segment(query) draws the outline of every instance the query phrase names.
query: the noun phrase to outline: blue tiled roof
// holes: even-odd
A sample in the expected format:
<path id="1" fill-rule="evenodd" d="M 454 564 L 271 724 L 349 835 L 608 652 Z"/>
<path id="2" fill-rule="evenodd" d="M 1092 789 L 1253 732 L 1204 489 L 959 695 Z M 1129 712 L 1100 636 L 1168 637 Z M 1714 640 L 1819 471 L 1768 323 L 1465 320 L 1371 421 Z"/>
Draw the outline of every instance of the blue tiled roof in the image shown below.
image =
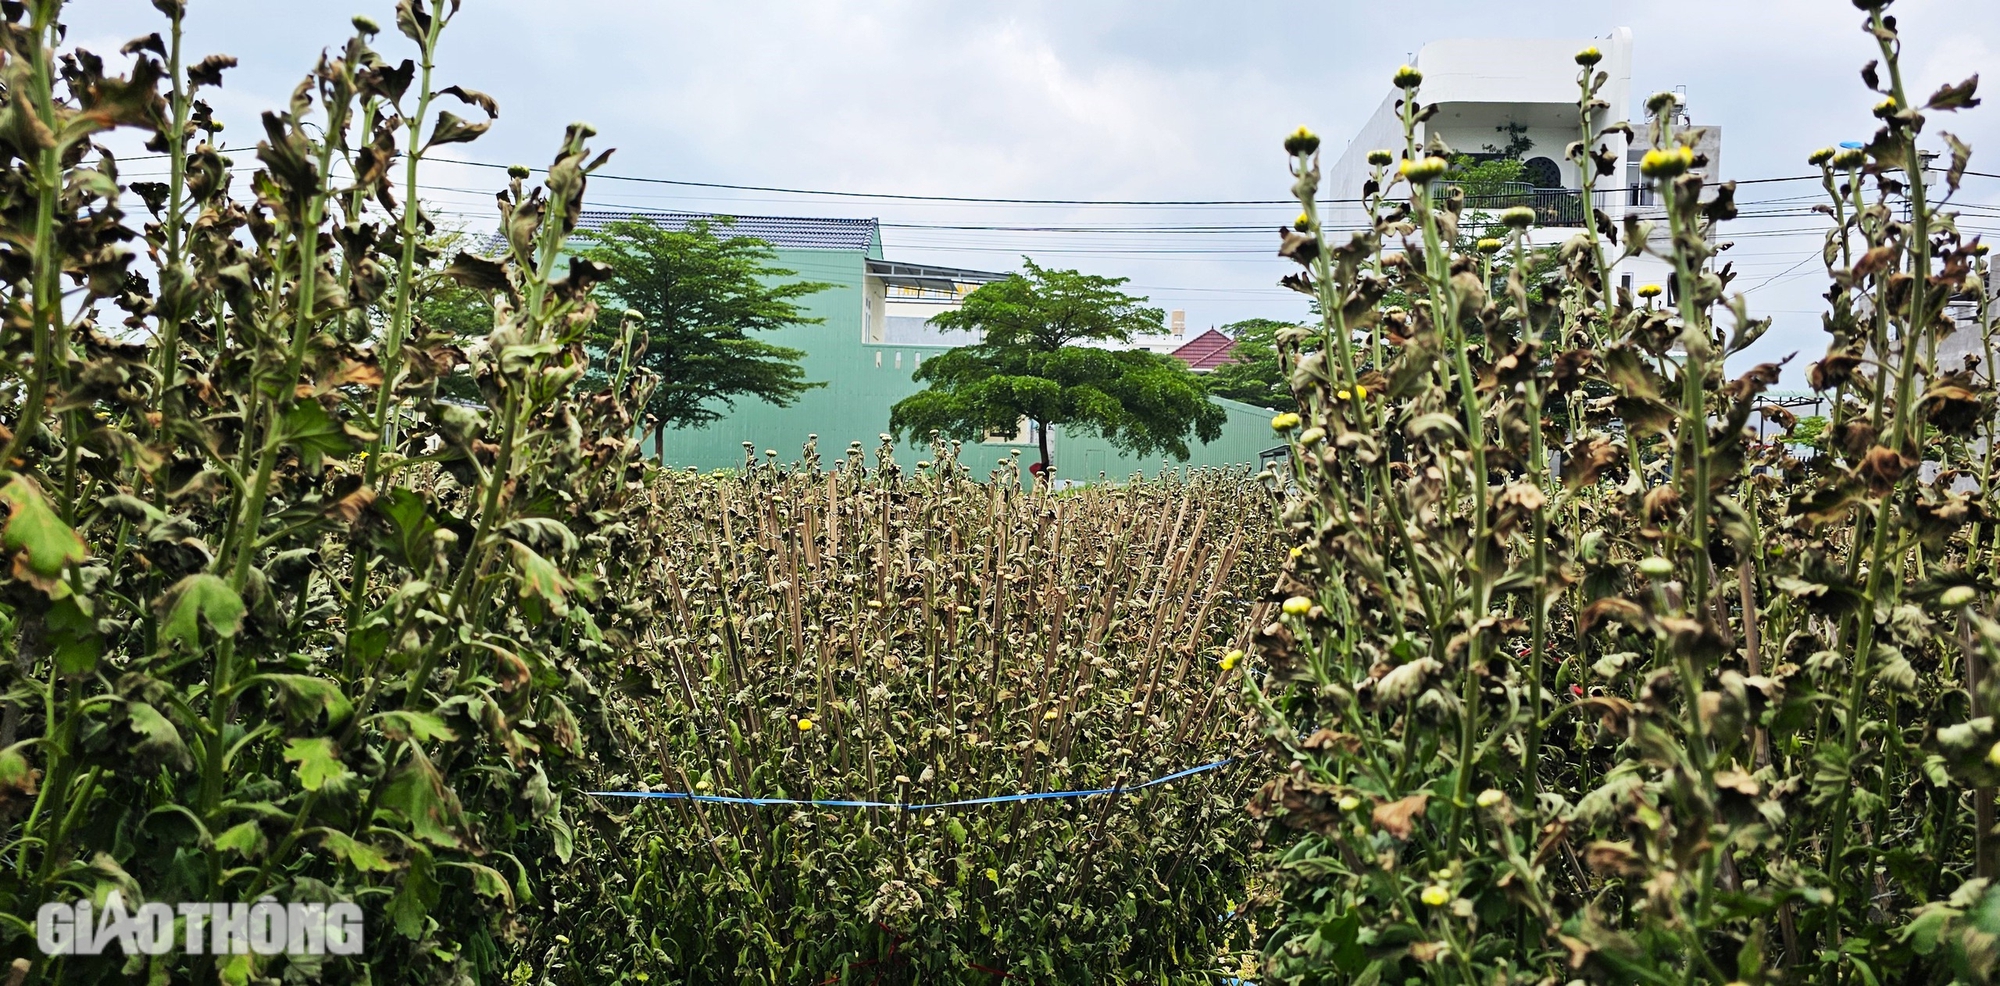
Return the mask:
<path id="1" fill-rule="evenodd" d="M 597 230 L 615 221 L 628 219 L 646 221 L 670 230 L 679 231 L 698 221 L 710 221 L 712 232 L 721 237 L 744 236 L 763 240 L 776 247 L 811 249 L 867 251 L 877 237 L 878 220 L 813 217 L 784 217 L 741 215 L 730 217 L 716 214 L 660 211 L 585 209 L 579 214 L 579 231 Z"/>

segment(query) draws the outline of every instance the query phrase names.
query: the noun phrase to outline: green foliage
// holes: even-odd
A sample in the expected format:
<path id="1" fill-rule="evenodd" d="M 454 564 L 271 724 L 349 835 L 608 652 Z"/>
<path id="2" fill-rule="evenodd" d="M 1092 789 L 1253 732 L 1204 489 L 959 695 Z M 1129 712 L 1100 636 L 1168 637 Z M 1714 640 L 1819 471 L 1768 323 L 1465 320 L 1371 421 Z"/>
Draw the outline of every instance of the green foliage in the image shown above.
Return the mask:
<path id="1" fill-rule="evenodd" d="M 1559 249 L 1550 282 L 1533 295 L 1524 233 L 1509 233 L 1497 252 L 1464 252 L 1465 197 L 1406 185 L 1407 203 L 1373 202 L 1373 223 L 1355 233 L 1317 228 L 1318 160 L 1308 151 L 1291 159 L 1308 229 L 1283 241 L 1324 320 L 1296 354 L 1300 416 L 1282 519 L 1295 543 L 1255 642 L 1264 678 L 1245 680 L 1276 756 L 1251 809 L 1274 847 L 1256 911 L 1269 926 L 1262 983 L 1991 983 L 2000 972 L 2000 833 L 1995 832 L 2000 575 L 1993 366 L 1937 366 L 1947 300 L 1969 297 L 1986 353 L 1994 340 L 1984 249 L 1961 234 L 1949 206 L 1955 184 L 1912 181 L 1924 117 L 1970 105 L 1971 80 L 1916 105 L 1902 88 L 1895 22 L 1870 0 L 1865 28 L 1882 59 L 1862 72 L 1883 127 L 1863 152 L 1815 154 L 1829 202 L 1827 352 L 1807 373 L 1832 404 L 1818 461 L 1802 464 L 1752 426 L 1780 372 L 1773 363 L 1724 372 L 1770 327 L 1732 287 L 1717 235 L 1735 194 L 1676 167 L 1700 135 L 1678 130 L 1665 93 L 1643 133 L 1663 230 L 1623 236 L 1623 256 L 1652 253 L 1673 267 L 1680 289 L 1670 307 L 1608 289 L 1619 245 L 1590 225 Z M 1579 55 L 1576 162 L 1590 182 L 1598 95 L 1593 50 Z M 1426 108 L 1412 84 L 1403 107 L 1408 150 Z M 1947 139 L 1961 169 L 1970 151 Z"/>
<path id="2" fill-rule="evenodd" d="M 1799 419 L 1790 430 L 1788 440 L 1792 442 L 1813 447 L 1817 449 L 1823 447 L 1830 419 L 1822 415 L 1810 415 Z"/>
<path id="3" fill-rule="evenodd" d="M 590 234 L 585 256 L 611 270 L 605 289 L 640 316 L 642 349 L 636 351 L 634 360 L 659 378 L 646 409 L 657 439 L 666 429 L 708 424 L 742 396 L 786 407 L 806 390 L 826 384 L 807 381 L 798 363 L 804 352 L 756 340 L 750 333 L 824 321 L 805 316 L 796 301 L 833 285 L 792 279 L 796 272 L 771 265 L 774 254 L 768 243 L 752 237 L 722 236 L 706 221 L 696 221 L 683 230 L 669 230 L 641 220 L 623 220 Z M 603 331 L 592 338 L 595 344 L 613 353 L 620 342 L 614 332 Z M 725 231 L 733 221 L 719 220 Z"/>
<path id="4" fill-rule="evenodd" d="M 993 432 L 1012 434 L 1024 418 L 1040 426 L 1042 467 L 1051 466 L 1046 426 L 1066 426 L 1102 437 L 1116 447 L 1144 456 L 1164 451 L 1184 461 L 1191 455 L 1187 438 L 1218 439 L 1227 413 L 1207 400 L 1202 381 L 1175 358 L 1142 350 L 1112 348 L 1161 325 L 1163 313 L 1116 289 L 1126 280 L 1044 268 L 1024 257 L 1025 272 L 982 286 L 967 296 L 962 306 L 934 317 L 932 323 L 949 330 L 983 332 L 982 341 L 928 359 L 912 378 L 930 384 L 927 389 L 898 402 L 892 409 L 891 430 L 898 435 L 921 435 L 936 431 L 955 439 L 976 441 Z"/>
<path id="5" fill-rule="evenodd" d="M 9 319 L 0 332 L 0 385 L 8 394 L 0 460 L 1 541 L 13 561 L 0 577 L 0 812 L 7 850 L 0 864 L 0 950 L 21 962 L 9 982 L 295 982 L 488 983 L 531 968 L 553 947 L 523 899 L 562 868 L 574 838 L 561 810 L 592 750 L 577 730 L 639 635 L 637 615 L 600 592 L 648 555 L 627 537 L 622 514 L 646 509 L 633 432 L 651 377 L 620 365 L 584 393 L 591 286 L 610 272 L 562 254 L 593 163 L 582 126 L 565 135 L 543 189 L 512 182 L 500 194 L 504 255 L 437 263 L 415 182 L 426 149 L 476 139 L 496 110 L 488 96 L 431 82 L 433 55 L 456 6 L 403 0 L 396 19 L 411 61 L 379 55 L 372 24 L 327 52 L 287 107 L 265 114 L 256 151 L 222 155 L 207 97 L 233 59 L 183 63 L 181 4 L 160 3 L 171 23 L 125 48 L 126 75 L 63 43 L 62 3 L 40 0 L 2 10 L 0 254 Z M 129 901 L 357 902 L 366 919 L 360 956 L 206 955 L 43 957 L 29 932 L 41 903 L 99 897 L 115 888 Z M 169 180 L 128 186 L 151 217 L 130 217 L 103 130 L 131 129 L 165 160 Z M 463 367 L 468 403 L 440 400 L 440 383 Z M 150 280 L 132 261 L 140 250 L 158 261 Z M 472 121 L 440 109 L 447 98 L 471 107 Z"/>
<path id="6" fill-rule="evenodd" d="M 1281 363 L 1275 337 L 1279 330 L 1290 327 L 1288 323 L 1259 318 L 1236 322 L 1221 328 L 1236 341 L 1229 360 L 1203 376 L 1210 394 L 1274 410 L 1291 410 L 1296 404 L 1290 388 L 1288 368 Z"/>

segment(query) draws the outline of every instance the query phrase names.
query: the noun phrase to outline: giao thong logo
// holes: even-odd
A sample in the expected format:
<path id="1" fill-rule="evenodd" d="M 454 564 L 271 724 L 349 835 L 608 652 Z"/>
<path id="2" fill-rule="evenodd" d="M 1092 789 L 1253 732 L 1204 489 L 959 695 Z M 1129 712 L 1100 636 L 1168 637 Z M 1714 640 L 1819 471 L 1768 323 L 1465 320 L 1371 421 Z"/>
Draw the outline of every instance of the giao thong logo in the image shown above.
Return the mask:
<path id="1" fill-rule="evenodd" d="M 177 948 L 189 954 L 356 955 L 363 949 L 362 910 L 353 903 L 280 903 L 270 896 L 253 903 L 196 902 L 173 905 L 151 901 L 129 910 L 120 892 L 112 891 L 99 908 L 88 901 L 43 904 L 37 912 L 36 937 L 38 948 L 47 955 L 99 955 L 116 948 L 126 955 L 162 955 Z"/>

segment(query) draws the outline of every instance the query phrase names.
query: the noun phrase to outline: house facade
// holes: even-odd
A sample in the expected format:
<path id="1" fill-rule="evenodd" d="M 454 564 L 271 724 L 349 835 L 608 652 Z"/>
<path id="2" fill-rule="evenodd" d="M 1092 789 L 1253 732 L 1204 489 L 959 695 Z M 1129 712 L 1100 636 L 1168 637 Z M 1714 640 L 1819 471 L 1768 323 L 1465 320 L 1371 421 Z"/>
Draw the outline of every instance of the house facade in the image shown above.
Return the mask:
<path id="1" fill-rule="evenodd" d="M 1644 148 L 1645 95 L 1632 92 L 1633 38 L 1629 28 L 1617 28 L 1604 37 L 1553 39 L 1478 39 L 1437 41 L 1420 48 L 1415 63 L 1424 75 L 1419 100 L 1439 106 L 1432 118 L 1416 126 L 1419 147 L 1436 137 L 1457 154 L 1487 156 L 1510 150 L 1523 162 L 1523 182 L 1467 205 L 1494 215 L 1513 205 L 1529 205 L 1539 216 L 1529 240 L 1537 246 L 1558 246 L 1580 231 L 1593 211 L 1603 212 L 1618 229 L 1627 215 L 1659 222 L 1654 234 L 1664 245 L 1664 217 L 1648 181 L 1638 171 Z M 1607 105 L 1592 114 L 1592 134 L 1621 121 L 1631 121 L 1640 140 L 1634 147 L 1616 132 L 1593 141 L 1623 165 L 1612 175 L 1595 177 L 1589 201 L 1584 201 L 1581 173 L 1565 149 L 1580 137 L 1577 51 L 1595 46 L 1604 56 L 1595 68 L 1607 77 L 1597 96 Z M 1372 170 L 1366 159 L 1371 150 L 1386 149 L 1401 158 L 1405 148 L 1399 103 L 1403 92 L 1393 89 L 1327 172 L 1321 195 L 1330 200 L 1357 200 Z M 1613 286 L 1669 285 L 1671 268 L 1657 257 L 1641 256 L 1618 262 L 1612 272 Z M 1705 126 L 1697 150 L 1708 159 L 1702 170 L 1711 183 L 1721 180 L 1721 129 Z M 1683 99 L 1678 128 L 1697 127 L 1687 116 Z"/>
<path id="2" fill-rule="evenodd" d="M 1007 275 L 885 259 L 876 219 L 738 216 L 732 220 L 709 214 L 588 210 L 579 218 L 582 230 L 596 229 L 616 220 L 639 219 L 677 230 L 697 221 L 709 221 L 717 235 L 753 236 L 772 244 L 777 267 L 794 271 L 796 278 L 833 285 L 796 303 L 819 324 L 795 325 L 759 334 L 760 341 L 802 350 L 805 379 L 827 384 L 806 392 L 789 408 L 745 397 L 722 409 L 723 418 L 705 426 L 668 430 L 663 445 L 663 461 L 670 466 L 706 470 L 741 466 L 746 442 L 793 460 L 809 436 L 816 435 L 823 460 L 836 461 L 855 440 L 872 454 L 889 425 L 891 406 L 923 388 L 913 377 L 924 361 L 953 347 L 977 342 L 976 334 L 942 331 L 927 320 L 958 305 L 973 289 Z M 1271 444 L 1268 410 L 1215 398 L 1229 414 L 1222 436 L 1214 443 L 1191 443 L 1191 460 L 1132 456 L 1093 436 L 1051 429 L 1051 452 L 1060 477 L 1073 480 L 1123 479 L 1136 472 L 1151 474 L 1179 466 L 1255 466 L 1260 452 Z M 1019 450 L 1025 461 L 1038 457 L 1033 434 L 1024 432 L 965 447 L 960 459 L 977 474 Z M 907 468 L 931 456 L 926 442 L 906 442 L 897 447 L 897 460 Z"/>

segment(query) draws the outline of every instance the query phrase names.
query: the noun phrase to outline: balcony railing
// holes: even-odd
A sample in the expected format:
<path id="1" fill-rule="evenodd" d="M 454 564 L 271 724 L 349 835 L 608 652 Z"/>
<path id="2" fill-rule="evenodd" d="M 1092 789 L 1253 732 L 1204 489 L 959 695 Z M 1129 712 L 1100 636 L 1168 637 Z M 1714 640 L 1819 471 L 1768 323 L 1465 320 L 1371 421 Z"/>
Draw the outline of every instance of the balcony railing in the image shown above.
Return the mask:
<path id="1" fill-rule="evenodd" d="M 1582 190 L 1557 188 L 1538 188 L 1522 183 L 1502 183 L 1497 186 L 1466 193 L 1463 208 L 1465 213 L 1480 212 L 1495 216 L 1512 207 L 1527 206 L 1535 212 L 1537 226 L 1582 227 L 1588 218 Z M 1615 208 L 1629 209 L 1650 207 L 1656 204 L 1656 191 L 1649 185 L 1632 185 L 1621 188 L 1603 188 L 1592 190 L 1592 206 L 1609 211 Z M 1459 185 L 1449 181 L 1432 184 L 1431 191 L 1434 200 L 1446 198 Z"/>

